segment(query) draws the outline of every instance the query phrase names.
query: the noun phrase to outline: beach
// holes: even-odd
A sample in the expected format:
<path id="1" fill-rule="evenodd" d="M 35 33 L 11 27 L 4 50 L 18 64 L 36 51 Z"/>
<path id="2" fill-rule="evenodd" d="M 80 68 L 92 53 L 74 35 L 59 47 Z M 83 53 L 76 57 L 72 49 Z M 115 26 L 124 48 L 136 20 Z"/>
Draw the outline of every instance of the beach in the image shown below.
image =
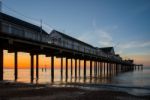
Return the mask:
<path id="1" fill-rule="evenodd" d="M 109 90 L 89 90 L 81 88 L 73 87 L 57 87 L 49 85 L 41 84 L 31 84 L 27 83 L 9 82 L 1 82 L 0 85 L 0 100 L 42 100 L 40 99 L 45 100 L 150 100 L 150 96 L 149 95 L 145 96 L 137 96 L 129 94 L 125 92 Z"/>

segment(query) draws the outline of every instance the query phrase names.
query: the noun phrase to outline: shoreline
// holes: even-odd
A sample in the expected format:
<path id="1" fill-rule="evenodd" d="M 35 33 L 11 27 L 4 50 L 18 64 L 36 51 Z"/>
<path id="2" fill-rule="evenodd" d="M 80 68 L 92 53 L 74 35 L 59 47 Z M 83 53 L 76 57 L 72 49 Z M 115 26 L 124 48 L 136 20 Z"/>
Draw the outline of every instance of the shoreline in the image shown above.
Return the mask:
<path id="1" fill-rule="evenodd" d="M 63 87 L 48 85 L 49 86 L 42 84 L 30 84 L 26 83 L 10 82 L 0 82 L 0 100 L 41 100 L 39 99 L 46 100 L 82 100 L 101 100 L 99 99 L 106 100 L 128 100 L 126 99 L 133 100 L 148 100 L 150 99 L 150 95 L 144 96 L 137 96 L 129 94 L 125 92 L 120 91 L 106 90 L 93 90 L 81 88 L 75 87 Z"/>

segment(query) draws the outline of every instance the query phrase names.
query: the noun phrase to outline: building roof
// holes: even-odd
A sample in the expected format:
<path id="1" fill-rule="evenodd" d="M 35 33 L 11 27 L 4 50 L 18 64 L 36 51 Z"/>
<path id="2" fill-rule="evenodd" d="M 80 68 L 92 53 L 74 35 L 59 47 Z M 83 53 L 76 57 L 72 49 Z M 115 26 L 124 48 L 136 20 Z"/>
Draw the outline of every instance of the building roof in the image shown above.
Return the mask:
<path id="1" fill-rule="evenodd" d="M 115 56 L 120 57 L 120 55 L 119 54 L 115 54 Z"/>
<path id="2" fill-rule="evenodd" d="M 98 48 L 100 49 L 104 52 L 106 53 L 110 53 L 113 49 L 114 52 L 114 48 L 112 47 L 106 47 L 102 48 Z"/>
<path id="3" fill-rule="evenodd" d="M 133 60 L 126 60 L 132 63 L 135 61 Z"/>
<path id="4" fill-rule="evenodd" d="M 54 32 L 58 33 L 64 37 L 74 41 L 78 42 L 87 46 L 89 46 L 93 48 L 95 48 L 93 46 L 84 42 L 70 36 L 56 30 L 52 30 L 51 33 L 56 33 Z"/>
<path id="5" fill-rule="evenodd" d="M 14 24 L 22 26 L 35 31 L 40 32 L 41 32 L 41 27 L 40 27 L 36 25 L 34 25 L 28 22 L 22 20 L 9 15 L 5 14 L 1 12 L 0 13 L 0 19 L 1 19 L 8 22 L 14 23 Z M 49 34 L 43 30 L 42 29 L 42 33 L 47 34 Z"/>

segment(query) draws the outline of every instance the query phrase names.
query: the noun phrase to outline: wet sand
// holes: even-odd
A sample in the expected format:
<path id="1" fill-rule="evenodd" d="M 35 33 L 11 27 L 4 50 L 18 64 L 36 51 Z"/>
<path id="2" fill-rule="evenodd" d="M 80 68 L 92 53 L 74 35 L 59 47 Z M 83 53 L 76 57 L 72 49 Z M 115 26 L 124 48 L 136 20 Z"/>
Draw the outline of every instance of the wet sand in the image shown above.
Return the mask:
<path id="1" fill-rule="evenodd" d="M 137 96 L 131 95 L 127 93 L 123 92 L 112 91 L 104 90 L 88 90 L 72 87 L 58 87 L 48 86 L 43 84 L 39 85 L 31 84 L 20 83 L 4 82 L 0 82 L 0 100 L 150 100 L 150 96 Z"/>

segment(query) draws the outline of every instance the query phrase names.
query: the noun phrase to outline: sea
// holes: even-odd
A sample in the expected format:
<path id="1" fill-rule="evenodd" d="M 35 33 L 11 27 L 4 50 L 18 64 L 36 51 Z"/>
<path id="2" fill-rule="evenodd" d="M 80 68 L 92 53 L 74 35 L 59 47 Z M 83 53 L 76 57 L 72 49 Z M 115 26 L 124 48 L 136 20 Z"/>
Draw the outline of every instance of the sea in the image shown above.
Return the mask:
<path id="1" fill-rule="evenodd" d="M 123 73 L 108 75 L 112 77 L 107 77 L 106 73 L 103 72 L 101 77 L 97 78 L 93 77 L 92 79 L 90 78 L 89 77 L 90 73 L 88 68 L 87 71 L 87 77 L 85 80 L 83 77 L 83 69 L 81 69 L 81 77 L 79 78 L 80 77 L 75 78 L 74 76 L 75 72 L 71 78 L 71 72 L 69 68 L 68 78 L 66 81 L 65 76 L 65 68 L 63 71 L 63 79 L 61 79 L 60 70 L 61 69 L 55 69 L 54 74 L 54 79 L 53 86 L 60 86 L 77 87 L 87 89 L 102 90 L 106 90 L 121 91 L 126 92 L 133 95 L 150 95 L 150 67 L 144 67 L 144 69 L 142 70 L 136 70 L 128 72 L 123 72 Z M 36 70 L 34 73 L 34 83 L 37 84 L 43 84 L 52 85 L 51 78 L 51 70 L 49 69 L 39 69 L 39 78 L 37 81 L 36 76 Z M 18 69 L 18 78 L 17 82 L 30 83 L 30 69 Z M 14 69 L 4 69 L 4 80 L 11 81 L 13 82 L 14 80 Z M 63 82 L 63 86 L 62 84 Z"/>

